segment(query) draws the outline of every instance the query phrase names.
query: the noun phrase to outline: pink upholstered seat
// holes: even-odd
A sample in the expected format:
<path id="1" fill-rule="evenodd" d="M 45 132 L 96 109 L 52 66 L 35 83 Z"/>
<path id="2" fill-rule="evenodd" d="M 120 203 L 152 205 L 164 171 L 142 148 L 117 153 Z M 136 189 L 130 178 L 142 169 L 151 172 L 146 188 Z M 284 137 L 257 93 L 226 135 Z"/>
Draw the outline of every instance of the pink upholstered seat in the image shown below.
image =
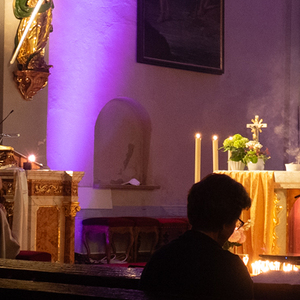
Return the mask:
<path id="1" fill-rule="evenodd" d="M 157 219 L 159 223 L 159 237 L 158 248 L 168 243 L 172 240 L 178 237 L 190 228 L 190 226 L 189 222 L 187 218 L 179 217 L 177 218 L 159 218 Z"/>

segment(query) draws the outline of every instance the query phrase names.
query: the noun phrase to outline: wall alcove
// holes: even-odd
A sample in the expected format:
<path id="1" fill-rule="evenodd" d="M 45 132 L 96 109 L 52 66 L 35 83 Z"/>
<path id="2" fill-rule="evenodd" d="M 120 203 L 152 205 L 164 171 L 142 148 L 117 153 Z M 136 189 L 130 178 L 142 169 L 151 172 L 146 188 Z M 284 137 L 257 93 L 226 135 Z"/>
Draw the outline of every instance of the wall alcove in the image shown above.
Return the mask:
<path id="1" fill-rule="evenodd" d="M 94 165 L 94 188 L 132 188 L 123 184 L 134 178 L 140 182 L 140 188 L 147 186 L 147 175 L 149 160 L 151 129 L 151 123 L 149 115 L 145 109 L 135 100 L 128 98 L 115 98 L 107 103 L 100 112 L 95 125 Z"/>

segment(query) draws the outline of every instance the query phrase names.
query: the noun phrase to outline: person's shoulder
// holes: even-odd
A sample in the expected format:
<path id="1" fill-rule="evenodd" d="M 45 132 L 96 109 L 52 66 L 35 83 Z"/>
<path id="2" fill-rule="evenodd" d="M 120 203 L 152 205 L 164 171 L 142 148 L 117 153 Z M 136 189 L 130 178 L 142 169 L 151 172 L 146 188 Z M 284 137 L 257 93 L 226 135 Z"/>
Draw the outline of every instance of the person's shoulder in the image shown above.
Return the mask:
<path id="1" fill-rule="evenodd" d="M 244 264 L 241 258 L 236 254 L 229 252 L 231 251 L 225 250 L 222 249 L 222 254 L 226 260 L 230 262 L 231 263 L 235 263 L 240 265 L 244 265 Z"/>

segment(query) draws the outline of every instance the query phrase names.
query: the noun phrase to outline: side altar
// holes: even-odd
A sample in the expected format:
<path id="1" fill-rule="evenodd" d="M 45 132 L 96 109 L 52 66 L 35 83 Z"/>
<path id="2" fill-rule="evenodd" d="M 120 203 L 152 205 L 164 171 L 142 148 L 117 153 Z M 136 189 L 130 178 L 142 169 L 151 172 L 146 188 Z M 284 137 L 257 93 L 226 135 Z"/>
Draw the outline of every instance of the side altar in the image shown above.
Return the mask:
<path id="1" fill-rule="evenodd" d="M 74 242 L 75 220 L 76 213 L 80 210 L 78 199 L 78 184 L 84 175 L 84 172 L 75 172 L 44 170 L 29 170 L 25 171 L 18 167 L 5 167 L 0 168 L 0 176 L 2 179 L 4 204 L 8 213 L 8 219 L 13 231 L 19 236 L 21 246 L 21 250 L 45 251 L 51 254 L 53 262 L 74 263 Z"/>
<path id="2" fill-rule="evenodd" d="M 252 200 L 252 205 L 249 211 L 244 211 L 241 217 L 244 221 L 251 220 L 251 228 L 246 233 L 247 238 L 245 243 L 241 247 L 237 247 L 237 253 L 248 253 L 251 261 L 257 260 L 260 254 L 274 254 L 286 255 L 293 252 L 292 246 L 294 237 L 290 234 L 291 230 L 290 226 L 291 220 L 290 212 L 296 200 L 295 196 L 300 195 L 300 171 L 293 172 L 281 171 L 216 171 L 216 173 L 220 173 L 228 175 L 242 184 L 249 194 Z"/>

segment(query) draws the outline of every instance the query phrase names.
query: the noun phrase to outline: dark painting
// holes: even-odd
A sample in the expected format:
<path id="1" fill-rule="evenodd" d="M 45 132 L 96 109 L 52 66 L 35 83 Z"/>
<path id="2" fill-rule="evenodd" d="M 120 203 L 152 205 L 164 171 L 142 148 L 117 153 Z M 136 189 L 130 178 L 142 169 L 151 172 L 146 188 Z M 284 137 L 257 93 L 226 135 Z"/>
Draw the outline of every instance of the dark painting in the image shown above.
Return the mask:
<path id="1" fill-rule="evenodd" d="M 216 74 L 220 74 L 224 73 L 223 53 L 223 0 L 138 0 L 138 24 L 137 47 L 137 62 L 183 69 Z"/>

